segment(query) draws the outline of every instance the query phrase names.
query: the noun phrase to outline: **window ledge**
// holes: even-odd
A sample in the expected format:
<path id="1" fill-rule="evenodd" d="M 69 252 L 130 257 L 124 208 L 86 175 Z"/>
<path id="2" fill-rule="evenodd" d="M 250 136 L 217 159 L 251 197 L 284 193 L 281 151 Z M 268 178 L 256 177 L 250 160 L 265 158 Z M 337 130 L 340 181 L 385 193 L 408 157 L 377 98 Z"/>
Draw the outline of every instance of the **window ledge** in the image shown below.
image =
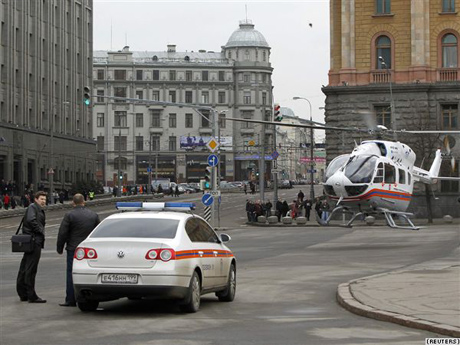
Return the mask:
<path id="1" fill-rule="evenodd" d="M 452 12 L 438 12 L 439 15 L 456 15 L 459 13 L 456 11 Z"/>
<path id="2" fill-rule="evenodd" d="M 373 14 L 372 16 L 373 18 L 380 17 L 392 17 L 396 14 L 392 13 L 380 13 L 382 14 L 378 13 L 380 14 Z"/>

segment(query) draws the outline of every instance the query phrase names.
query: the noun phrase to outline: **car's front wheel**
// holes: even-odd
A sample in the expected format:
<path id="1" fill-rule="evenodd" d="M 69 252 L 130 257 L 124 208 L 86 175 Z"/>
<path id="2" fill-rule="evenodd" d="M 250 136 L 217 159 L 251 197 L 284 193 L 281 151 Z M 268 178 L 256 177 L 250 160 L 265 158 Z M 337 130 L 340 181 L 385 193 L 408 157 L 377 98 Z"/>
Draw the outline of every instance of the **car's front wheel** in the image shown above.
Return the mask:
<path id="1" fill-rule="evenodd" d="M 77 304 L 80 310 L 84 312 L 89 312 L 94 311 L 98 308 L 99 302 L 100 301 L 86 301 L 82 302 L 78 302 Z"/>
<path id="2" fill-rule="evenodd" d="M 201 289 L 200 280 L 198 275 L 196 271 L 195 271 L 192 276 L 189 287 L 188 295 L 185 300 L 185 303 L 180 305 L 180 309 L 184 312 L 190 313 L 194 313 L 198 311 L 200 306 L 201 293 Z"/>
<path id="3" fill-rule="evenodd" d="M 236 293 L 236 269 L 234 264 L 232 264 L 230 268 L 229 275 L 229 276 L 226 289 L 217 293 L 216 294 L 220 301 L 226 302 L 230 302 L 234 300 Z"/>

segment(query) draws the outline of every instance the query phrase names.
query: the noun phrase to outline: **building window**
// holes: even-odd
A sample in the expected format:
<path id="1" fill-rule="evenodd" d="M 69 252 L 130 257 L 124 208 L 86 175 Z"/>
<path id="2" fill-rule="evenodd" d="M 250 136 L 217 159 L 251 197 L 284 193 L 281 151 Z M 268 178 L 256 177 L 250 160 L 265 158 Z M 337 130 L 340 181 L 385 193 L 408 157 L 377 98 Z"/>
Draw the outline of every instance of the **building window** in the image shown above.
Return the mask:
<path id="1" fill-rule="evenodd" d="M 374 107 L 377 125 L 382 125 L 388 128 L 391 128 L 391 107 L 389 106 L 376 106 Z"/>
<path id="2" fill-rule="evenodd" d="M 136 136 L 136 151 L 143 151 L 144 145 L 144 140 L 143 136 Z"/>
<path id="3" fill-rule="evenodd" d="M 142 128 L 144 125 L 143 117 L 143 113 L 136 113 L 136 127 L 138 128 Z"/>
<path id="4" fill-rule="evenodd" d="M 175 103 L 176 101 L 176 91 L 169 91 L 169 102 Z"/>
<path id="5" fill-rule="evenodd" d="M 193 76 L 192 71 L 188 70 L 185 73 L 186 81 L 190 81 L 194 80 L 192 78 Z"/>
<path id="6" fill-rule="evenodd" d="M 117 80 L 126 80 L 126 70 L 115 70 L 114 73 L 114 79 Z"/>
<path id="7" fill-rule="evenodd" d="M 376 69 L 387 69 L 385 68 L 391 69 L 392 67 L 391 54 L 391 41 L 389 37 L 387 36 L 379 36 L 376 40 Z M 379 58 L 380 57 L 382 57 L 386 65 L 386 68 L 385 66 Z"/>
<path id="8" fill-rule="evenodd" d="M 139 99 L 143 99 L 143 90 L 137 90 L 136 93 L 136 98 Z"/>
<path id="9" fill-rule="evenodd" d="M 231 59 L 232 57 L 232 53 L 230 50 L 228 53 L 228 58 Z"/>
<path id="10" fill-rule="evenodd" d="M 153 110 L 151 114 L 151 127 L 160 128 L 161 126 L 161 119 L 160 115 L 161 115 L 159 110 Z"/>
<path id="11" fill-rule="evenodd" d="M 104 113 L 97 113 L 97 127 L 104 127 Z"/>
<path id="12" fill-rule="evenodd" d="M 446 12 L 450 13 L 451 12 L 455 12 L 455 0 L 443 0 L 442 3 L 442 12 Z"/>
<path id="13" fill-rule="evenodd" d="M 267 94 L 268 93 L 264 92 L 262 94 L 262 105 L 266 105 L 267 103 Z"/>
<path id="14" fill-rule="evenodd" d="M 391 12 L 391 0 L 376 0 L 376 14 L 390 14 Z"/>
<path id="15" fill-rule="evenodd" d="M 218 92 L 218 103 L 221 104 L 226 102 L 226 96 L 225 91 L 221 91 L 223 92 Z"/>
<path id="16" fill-rule="evenodd" d="M 244 129 L 250 129 L 254 128 L 254 123 L 246 122 L 241 122 L 241 128 Z M 243 111 L 242 114 L 242 118 L 245 119 L 252 119 L 253 115 L 251 111 Z"/>
<path id="17" fill-rule="evenodd" d="M 209 72 L 207 71 L 202 71 L 202 81 L 208 81 L 209 76 Z"/>
<path id="18" fill-rule="evenodd" d="M 193 95 L 192 91 L 185 91 L 185 103 L 192 103 L 193 101 Z"/>
<path id="19" fill-rule="evenodd" d="M 225 71 L 219 71 L 218 74 L 218 80 L 221 81 L 225 81 Z"/>
<path id="20" fill-rule="evenodd" d="M 219 114 L 219 128 L 226 128 L 226 115 L 224 114 Z"/>
<path id="21" fill-rule="evenodd" d="M 117 135 L 115 136 L 114 137 L 114 150 L 116 151 L 120 150 L 122 151 L 126 151 L 127 149 L 127 137 L 125 136 L 121 136 Z"/>
<path id="22" fill-rule="evenodd" d="M 265 63 L 266 59 L 266 52 L 264 49 L 263 54 L 263 60 Z"/>
<path id="23" fill-rule="evenodd" d="M 159 70 L 153 70 L 152 73 L 152 80 L 159 80 Z"/>
<path id="24" fill-rule="evenodd" d="M 185 115 L 185 127 L 188 128 L 193 128 L 193 114 L 189 113 L 188 113 L 186 114 Z"/>
<path id="25" fill-rule="evenodd" d="M 169 139 L 169 151 L 176 151 L 176 136 L 170 136 Z"/>
<path id="26" fill-rule="evenodd" d="M 443 105 L 442 108 L 443 130 L 455 130 L 459 129 L 458 120 L 458 105 L 454 104 L 450 105 Z"/>
<path id="27" fill-rule="evenodd" d="M 136 79 L 139 80 L 143 80 L 143 70 L 137 70 L 136 73 Z"/>
<path id="28" fill-rule="evenodd" d="M 245 83 L 249 83 L 250 81 L 250 75 L 248 74 L 244 74 L 243 77 L 243 82 Z"/>
<path id="29" fill-rule="evenodd" d="M 177 126 L 177 118 L 176 114 L 169 114 L 169 127 L 172 128 L 176 128 Z"/>
<path id="30" fill-rule="evenodd" d="M 126 98 L 126 95 L 127 91 L 126 87 L 114 87 L 114 95 L 115 97 Z M 126 102 L 126 100 L 124 99 L 115 99 L 115 102 Z"/>
<path id="31" fill-rule="evenodd" d="M 176 71 L 174 70 L 170 70 L 169 73 L 169 80 L 171 81 L 175 81 L 176 79 Z"/>
<path id="32" fill-rule="evenodd" d="M 209 102 L 209 92 L 205 91 L 203 91 L 202 94 L 202 104 L 208 104 Z"/>
<path id="33" fill-rule="evenodd" d="M 245 92 L 243 98 L 243 103 L 246 104 L 251 104 L 251 93 L 249 92 Z"/>
<path id="34" fill-rule="evenodd" d="M 442 44 L 442 68 L 457 68 L 458 64 L 458 41 L 455 35 L 449 33 L 443 36 L 441 44 Z"/>
<path id="35" fill-rule="evenodd" d="M 104 136 L 97 136 L 97 150 L 100 151 L 104 151 Z"/>
<path id="36" fill-rule="evenodd" d="M 115 111 L 114 120 L 114 126 L 117 127 L 127 127 L 127 112 L 125 111 Z"/>
<path id="37" fill-rule="evenodd" d="M 98 69 L 97 72 L 97 79 L 100 80 L 104 80 L 105 74 L 103 69 Z"/>
<path id="38" fill-rule="evenodd" d="M 249 50 L 245 50 L 245 60 L 249 60 L 250 58 L 250 54 Z"/>
<path id="39" fill-rule="evenodd" d="M 262 73 L 262 83 L 266 83 L 267 81 L 267 75 L 264 73 Z"/>
<path id="40" fill-rule="evenodd" d="M 210 127 L 210 123 L 209 119 L 210 117 L 210 113 L 207 111 L 201 111 L 203 117 L 201 117 L 201 127 L 204 128 L 208 128 Z"/>
<path id="41" fill-rule="evenodd" d="M 160 151 L 160 136 L 152 136 L 151 139 L 152 151 Z"/>
<path id="42" fill-rule="evenodd" d="M 127 168 L 127 159 L 123 157 L 118 158 L 117 156 L 114 160 L 114 170 L 126 170 Z M 119 167 L 119 163 L 120 161 L 120 165 Z"/>
<path id="43" fill-rule="evenodd" d="M 97 102 L 103 103 L 104 102 L 104 98 L 101 96 L 104 96 L 104 90 L 97 90 Z"/>
<path id="44" fill-rule="evenodd" d="M 155 101 L 159 101 L 159 91 L 152 91 L 152 100 Z"/>

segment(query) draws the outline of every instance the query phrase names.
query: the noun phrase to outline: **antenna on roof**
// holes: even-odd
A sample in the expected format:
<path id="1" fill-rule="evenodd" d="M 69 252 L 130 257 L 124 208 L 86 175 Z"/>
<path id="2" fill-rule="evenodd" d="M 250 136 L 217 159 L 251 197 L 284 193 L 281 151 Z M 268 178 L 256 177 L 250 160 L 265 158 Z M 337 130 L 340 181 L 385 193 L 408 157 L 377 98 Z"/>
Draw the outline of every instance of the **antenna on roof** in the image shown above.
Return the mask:
<path id="1" fill-rule="evenodd" d="M 246 24 L 248 20 L 247 11 L 247 4 L 245 5 L 246 19 Z"/>
<path id="2" fill-rule="evenodd" d="M 110 39 L 110 48 L 111 52 L 113 50 L 112 46 L 113 32 L 112 17 L 111 20 L 111 24 Z"/>

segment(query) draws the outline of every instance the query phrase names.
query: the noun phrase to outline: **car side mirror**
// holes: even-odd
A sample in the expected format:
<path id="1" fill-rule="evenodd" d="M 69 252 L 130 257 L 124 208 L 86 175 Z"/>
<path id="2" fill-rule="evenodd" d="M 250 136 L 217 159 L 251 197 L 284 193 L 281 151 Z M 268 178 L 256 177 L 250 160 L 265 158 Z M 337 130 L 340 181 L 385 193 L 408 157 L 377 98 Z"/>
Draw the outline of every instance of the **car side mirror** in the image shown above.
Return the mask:
<path id="1" fill-rule="evenodd" d="M 228 242 L 232 239 L 231 238 L 229 235 L 222 233 L 224 234 L 220 234 L 220 238 L 223 243 Z"/>

